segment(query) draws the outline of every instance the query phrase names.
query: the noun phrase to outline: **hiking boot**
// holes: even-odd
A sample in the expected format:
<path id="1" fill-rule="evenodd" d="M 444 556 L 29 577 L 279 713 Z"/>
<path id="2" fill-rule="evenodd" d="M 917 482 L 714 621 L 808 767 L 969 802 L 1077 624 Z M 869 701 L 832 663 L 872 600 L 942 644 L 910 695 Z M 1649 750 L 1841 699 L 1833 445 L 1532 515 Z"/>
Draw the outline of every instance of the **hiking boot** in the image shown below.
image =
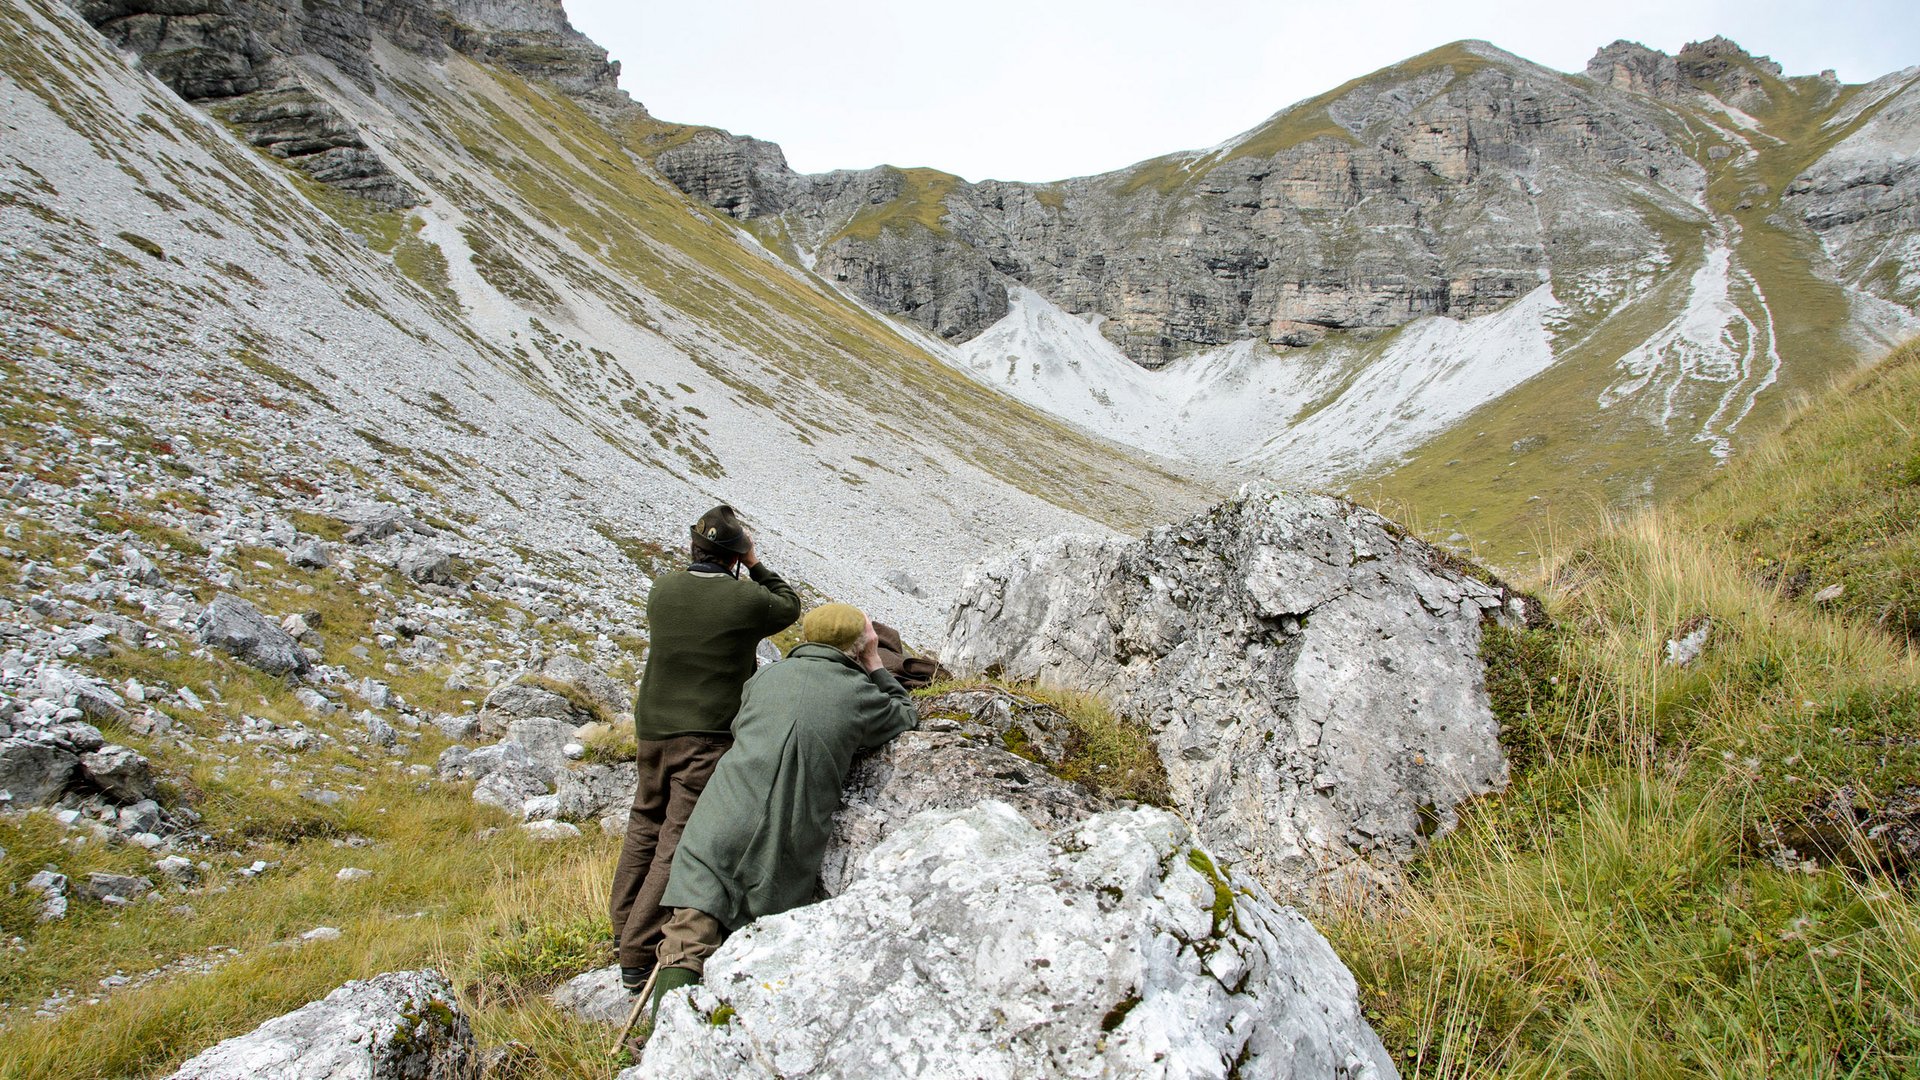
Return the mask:
<path id="1" fill-rule="evenodd" d="M 649 1024 L 656 1022 L 659 1007 L 666 994 L 675 989 L 700 983 L 702 979 L 701 973 L 688 968 L 678 967 L 666 967 L 658 970 L 648 1008 Z"/>
<path id="2" fill-rule="evenodd" d="M 620 970 L 622 987 L 628 995 L 638 995 L 644 989 L 646 981 L 652 970 L 652 965 L 633 967 L 622 966 Z"/>

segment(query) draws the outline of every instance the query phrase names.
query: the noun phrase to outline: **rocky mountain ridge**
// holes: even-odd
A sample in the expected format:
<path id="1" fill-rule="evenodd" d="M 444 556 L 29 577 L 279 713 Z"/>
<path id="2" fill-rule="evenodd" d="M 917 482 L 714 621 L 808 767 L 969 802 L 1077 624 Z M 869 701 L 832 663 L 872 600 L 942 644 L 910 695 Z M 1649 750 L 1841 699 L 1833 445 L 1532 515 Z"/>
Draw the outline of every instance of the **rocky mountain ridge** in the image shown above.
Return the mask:
<path id="1" fill-rule="evenodd" d="M 1663 245 L 1649 211 L 1697 220 L 1707 175 L 1670 107 L 1766 110 L 1786 84 L 1779 64 L 1716 38 L 1689 44 L 1675 58 L 1624 40 L 1599 50 L 1581 77 L 1561 75 L 1476 40 L 1445 46 L 1281 111 L 1259 127 L 1208 150 L 1171 155 L 1105 175 L 1046 183 L 968 182 L 932 170 L 891 168 L 801 176 L 789 168 L 776 145 L 712 129 L 682 128 L 653 157 L 660 170 L 685 191 L 742 220 L 778 218 L 806 258 L 874 304 L 959 342 L 969 339 L 1006 314 L 1008 285 L 1030 287 L 1076 315 L 1100 315 L 1102 331 L 1136 362 L 1154 369 L 1185 353 L 1253 337 L 1283 348 L 1308 346 L 1342 330 L 1384 330 L 1429 314 L 1468 317 L 1495 309 L 1553 276 L 1556 263 L 1626 263 Z M 1830 73 L 1792 81 L 1792 92 L 1834 103 L 1844 87 Z M 1581 228 L 1581 206 L 1631 223 L 1609 236 Z M 936 282 L 923 271 L 957 259 L 966 270 Z M 1577 182 L 1579 199 L 1553 200 L 1549 187 Z M 1367 237 L 1366 232 L 1391 228 L 1412 230 L 1410 237 Z M 1472 216 L 1496 215 L 1475 229 Z"/>
<path id="2" fill-rule="evenodd" d="M 1208 149 L 1168 155 L 1108 174 L 1046 183 L 968 182 L 936 170 L 891 168 L 797 176 L 771 144 L 710 129 L 660 124 L 648 137 L 652 161 L 682 189 L 752 226 L 770 247 L 954 345 L 954 361 L 1033 405 L 1166 456 L 1236 465 L 1293 483 L 1373 487 L 1460 523 L 1495 556 L 1515 557 L 1550 506 L 1600 490 L 1618 503 L 1688 486 L 1776 418 L 1794 393 L 1816 391 L 1838 372 L 1833 357 L 1878 352 L 1920 327 L 1920 263 L 1913 248 L 1920 69 L 1849 87 L 1827 74 L 1794 78 L 1722 37 L 1667 55 L 1624 40 L 1599 50 L 1583 74 L 1555 72 L 1478 41 L 1447 45 L 1286 108 L 1256 128 Z M 1528 469 L 1524 449 L 1551 444 L 1552 467 Z"/>
<path id="3" fill-rule="evenodd" d="M 570 26 L 558 0 L 456 0 L 448 4 L 411 0 L 371 5 L 354 0 L 308 6 L 250 2 L 182 3 L 148 0 L 83 0 L 75 8 L 111 41 L 139 56 L 144 66 L 186 100 L 202 105 L 238 128 L 246 140 L 319 180 L 361 197 L 397 207 L 414 206 L 425 196 L 400 178 L 365 140 L 356 121 L 329 99 L 328 79 L 342 76 L 369 93 L 375 89 L 374 35 L 435 59 L 453 50 L 562 87 L 577 98 L 615 114 L 635 108 L 616 87 L 619 65 Z M 323 57 L 330 70 L 320 72 L 300 62 L 302 56 Z"/>

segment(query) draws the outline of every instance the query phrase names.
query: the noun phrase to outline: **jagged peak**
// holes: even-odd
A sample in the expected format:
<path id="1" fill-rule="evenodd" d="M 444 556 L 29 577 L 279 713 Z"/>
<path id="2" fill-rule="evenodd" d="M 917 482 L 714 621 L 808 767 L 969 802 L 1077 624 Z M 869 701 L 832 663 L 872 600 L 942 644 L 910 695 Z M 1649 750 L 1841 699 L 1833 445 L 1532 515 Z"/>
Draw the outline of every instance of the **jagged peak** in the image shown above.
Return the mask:
<path id="1" fill-rule="evenodd" d="M 1703 41 L 1690 42 L 1682 48 L 1676 59 L 1684 71 L 1691 65 L 1705 67 L 1728 63 L 1742 63 L 1777 77 L 1783 77 L 1783 67 L 1769 57 L 1750 53 L 1737 43 L 1722 34 Z"/>

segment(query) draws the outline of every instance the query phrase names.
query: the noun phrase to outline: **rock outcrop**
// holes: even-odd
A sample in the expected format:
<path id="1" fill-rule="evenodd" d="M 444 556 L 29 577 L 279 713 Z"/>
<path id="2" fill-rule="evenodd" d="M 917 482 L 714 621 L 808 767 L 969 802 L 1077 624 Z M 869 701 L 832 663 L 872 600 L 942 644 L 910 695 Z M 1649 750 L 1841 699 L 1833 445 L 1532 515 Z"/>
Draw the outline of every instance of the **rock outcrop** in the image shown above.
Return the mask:
<path id="1" fill-rule="evenodd" d="M 1817 234 L 1847 281 L 1908 309 L 1920 304 L 1920 66 L 1890 75 L 1863 88 L 1837 118 L 1847 123 L 1871 108 L 1873 114 L 1786 186 L 1782 202 L 1794 216 L 1806 222 Z"/>
<path id="2" fill-rule="evenodd" d="M 1276 904 L 1254 883 L 1220 868 L 1171 814 L 1147 808 L 1107 813 L 1047 837 L 1009 806 L 989 802 L 971 810 L 921 814 L 867 856 L 853 885 L 837 898 L 757 922 L 735 934 L 707 964 L 705 984 L 668 996 L 639 1067 L 622 1074 L 623 1080 L 642 1077 L 1143 1076 L 1253 1075 L 1354 1080 L 1398 1075 L 1360 1011 L 1352 977 L 1305 918 Z"/>
<path id="3" fill-rule="evenodd" d="M 1007 692 L 989 688 L 953 692 L 919 700 L 920 726 L 855 762 L 821 869 L 821 889 L 830 896 L 846 889 L 865 856 L 906 821 L 927 810 L 961 810 L 989 800 L 1011 806 L 1036 827 L 1051 832 L 1118 805 L 1114 801 L 1053 773 L 1048 766 L 1059 761 L 1067 734 L 1065 717 L 1050 709 L 1023 702 Z M 1022 747 L 1025 756 L 1007 750 L 1009 745 Z"/>
<path id="4" fill-rule="evenodd" d="M 1598 51 L 1585 67 L 1585 74 L 1595 82 L 1628 92 L 1661 98 L 1670 98 L 1681 94 L 1684 90 L 1678 65 L 1671 56 L 1635 42 L 1618 40 Z"/>
<path id="5" fill-rule="evenodd" d="M 447 979 L 436 971 L 389 972 L 371 979 L 349 982 L 317 1001 L 266 1023 L 250 1033 L 223 1042 L 187 1061 L 172 1080 L 336 1080 L 348 1076 L 373 1080 L 477 1080 L 479 1073 L 472 1032 Z"/>
<path id="6" fill-rule="evenodd" d="M 348 82 L 369 93 L 374 89 L 374 41 L 377 36 L 431 57 L 443 57 L 449 48 L 507 68 L 522 76 L 547 80 L 608 116 L 637 109 L 615 86 L 619 65 L 569 25 L 559 0 L 397 0 L 376 4 L 353 0 L 287 6 L 254 0 L 75 0 L 74 7 L 111 42 L 140 56 L 146 68 L 177 93 L 238 127 L 248 141 L 319 181 L 374 202 L 400 207 L 416 206 L 423 197 L 400 177 L 366 140 L 357 123 L 332 100 L 323 80 L 303 68 L 303 62 L 323 61 Z"/>
<path id="7" fill-rule="evenodd" d="M 1369 511 L 1336 499 L 1250 485 L 1235 499 L 1203 515 L 1130 541 L 1069 536 L 975 568 L 957 597 L 940 654 L 958 672 L 991 671 L 1096 691 L 1151 729 L 1167 770 L 1175 806 L 1195 824 L 1205 845 L 1275 889 L 1306 891 L 1387 880 L 1428 834 L 1453 826 L 1460 801 L 1505 787 L 1508 770 L 1486 693 L 1479 647 L 1483 620 L 1526 618 L 1526 600 L 1458 569 L 1452 560 Z"/>
<path id="8" fill-rule="evenodd" d="M 473 799 L 501 809 L 529 823 L 597 822 L 605 832 L 621 831 L 637 780 L 634 762 L 583 762 L 582 728 L 625 712 L 626 690 L 595 666 L 565 654 L 551 657 L 532 678 L 513 681 L 495 690 L 466 729 L 498 738 L 498 742 L 476 748 L 456 744 L 443 752 L 437 763 L 437 774 L 446 779 L 475 781 Z M 549 828 L 548 835 L 566 832 Z"/>

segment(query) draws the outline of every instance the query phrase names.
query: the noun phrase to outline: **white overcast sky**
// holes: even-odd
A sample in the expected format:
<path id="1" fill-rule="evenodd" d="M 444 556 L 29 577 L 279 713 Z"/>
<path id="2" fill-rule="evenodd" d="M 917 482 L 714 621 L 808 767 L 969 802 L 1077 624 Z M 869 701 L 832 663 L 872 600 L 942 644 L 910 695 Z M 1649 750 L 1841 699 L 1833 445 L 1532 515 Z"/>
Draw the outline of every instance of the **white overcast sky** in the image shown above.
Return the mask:
<path id="1" fill-rule="evenodd" d="M 1580 72 L 1596 48 L 1623 37 L 1675 54 L 1684 43 L 1721 33 L 1782 63 L 1791 76 L 1832 68 L 1854 83 L 1920 63 L 1920 0 L 1829 0 L 1822 2 L 1691 0 L 1463 0 L 1350 4 L 1239 0 L 972 0 L 952 4 L 878 0 L 807 3 L 755 0 L 710 5 L 677 0 L 563 0 L 573 24 L 623 63 L 621 86 L 661 119 L 712 125 L 778 142 L 802 173 L 886 164 L 938 167 L 970 179 L 1051 180 L 1106 171 L 1167 152 L 1209 146 L 1249 128 L 1284 106 L 1448 41 L 1478 37 L 1551 68 Z"/>

